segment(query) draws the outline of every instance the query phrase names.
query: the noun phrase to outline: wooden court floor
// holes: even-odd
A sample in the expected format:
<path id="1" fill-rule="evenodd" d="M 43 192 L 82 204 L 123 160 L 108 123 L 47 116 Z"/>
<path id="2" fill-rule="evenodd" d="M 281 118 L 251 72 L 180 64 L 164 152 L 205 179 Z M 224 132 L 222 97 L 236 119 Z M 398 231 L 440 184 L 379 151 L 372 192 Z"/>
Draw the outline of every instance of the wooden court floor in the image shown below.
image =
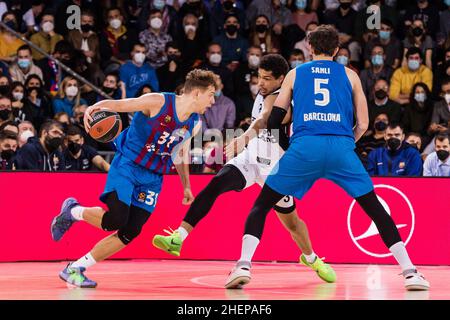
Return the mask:
<path id="1" fill-rule="evenodd" d="M 224 282 L 234 262 L 224 261 L 154 260 L 114 260 L 100 263 L 89 269 L 86 274 L 92 279 L 98 282 L 98 288 L 91 289 L 68 288 L 64 282 L 59 279 L 58 274 L 65 266 L 67 262 L 50 262 L 0 263 L 0 299 L 5 300 L 27 299 L 40 300 L 140 300 L 144 299 L 161 300 L 214 300 L 218 299 L 247 300 L 367 300 L 450 300 L 450 266 L 424 266 L 419 269 L 431 283 L 431 290 L 427 292 L 409 292 L 404 289 L 398 266 L 350 265 L 332 265 L 337 273 L 338 281 L 333 284 L 324 283 L 308 268 L 292 263 L 255 263 L 253 267 L 252 282 L 242 290 L 227 290 L 223 288 Z"/>

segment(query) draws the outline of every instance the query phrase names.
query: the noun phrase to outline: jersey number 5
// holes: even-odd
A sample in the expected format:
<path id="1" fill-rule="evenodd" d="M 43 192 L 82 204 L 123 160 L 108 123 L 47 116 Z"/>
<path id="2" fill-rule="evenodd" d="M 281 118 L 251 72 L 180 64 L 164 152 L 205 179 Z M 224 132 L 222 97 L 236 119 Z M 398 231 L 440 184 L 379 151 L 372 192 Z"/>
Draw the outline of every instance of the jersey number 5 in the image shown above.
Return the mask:
<path id="1" fill-rule="evenodd" d="M 316 79 L 318 78 L 314 79 L 314 94 L 317 95 L 319 94 L 322 95 L 322 100 L 314 100 L 316 106 L 326 106 L 329 104 L 330 100 L 330 93 L 328 89 L 327 88 L 323 88 L 322 85 L 328 85 L 329 81 L 329 79 Z"/>

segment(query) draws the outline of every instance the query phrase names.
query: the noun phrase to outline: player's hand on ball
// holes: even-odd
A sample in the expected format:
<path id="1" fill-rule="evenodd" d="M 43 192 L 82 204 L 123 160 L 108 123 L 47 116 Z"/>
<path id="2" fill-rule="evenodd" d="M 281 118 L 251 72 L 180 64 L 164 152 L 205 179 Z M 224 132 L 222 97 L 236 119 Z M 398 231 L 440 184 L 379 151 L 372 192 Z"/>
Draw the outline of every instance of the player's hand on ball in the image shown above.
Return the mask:
<path id="1" fill-rule="evenodd" d="M 99 105 L 98 104 L 94 104 L 94 105 L 88 107 L 85 112 L 84 117 L 84 125 L 85 129 L 89 134 L 90 126 L 90 122 L 93 120 L 91 116 L 94 113 L 99 110 L 106 110 L 106 108 L 103 108 Z"/>
<path id="2" fill-rule="evenodd" d="M 192 189 L 185 189 L 184 192 L 184 196 L 182 202 L 183 205 L 189 205 L 193 202 L 195 198 L 191 190 Z"/>

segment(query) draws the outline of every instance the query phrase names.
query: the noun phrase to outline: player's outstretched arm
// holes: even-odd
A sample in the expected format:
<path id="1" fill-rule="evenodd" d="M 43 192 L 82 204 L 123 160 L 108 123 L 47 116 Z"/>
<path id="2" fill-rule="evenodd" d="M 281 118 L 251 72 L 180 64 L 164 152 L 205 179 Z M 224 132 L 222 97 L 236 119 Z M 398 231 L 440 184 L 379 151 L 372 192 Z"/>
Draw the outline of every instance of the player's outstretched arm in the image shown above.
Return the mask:
<path id="1" fill-rule="evenodd" d="M 355 142 L 357 142 L 364 134 L 368 129 L 369 121 L 367 101 L 364 93 L 362 87 L 361 81 L 358 75 L 352 70 L 346 68 L 346 73 L 349 78 L 352 85 L 353 91 L 353 102 L 356 115 L 356 125 L 354 129 Z"/>
<path id="2" fill-rule="evenodd" d="M 190 205 L 194 201 L 194 197 L 191 190 L 189 171 L 190 158 L 189 155 L 191 140 L 201 129 L 201 122 L 198 122 L 194 128 L 191 138 L 190 138 L 183 142 L 179 149 L 178 147 L 173 151 L 175 152 L 174 157 L 175 157 L 174 164 L 177 171 L 180 177 L 184 192 L 182 203 L 184 205 Z"/>
<path id="3" fill-rule="evenodd" d="M 289 71 L 283 83 L 279 93 L 274 103 L 273 107 L 267 120 L 267 128 L 272 130 L 273 129 L 280 129 L 281 124 L 285 122 L 286 116 L 291 105 L 292 97 L 292 93 L 296 72 L 294 68 L 293 70 Z"/>
<path id="4" fill-rule="evenodd" d="M 159 112 L 165 101 L 164 96 L 159 93 L 148 93 L 137 98 L 133 98 L 116 100 L 102 100 L 91 106 L 87 109 L 84 116 L 84 121 L 85 127 L 88 131 L 90 128 L 89 123 L 92 119 L 91 115 L 94 111 L 101 110 L 109 110 L 117 112 L 134 112 L 141 111 L 146 115 L 150 117 L 155 115 Z"/>

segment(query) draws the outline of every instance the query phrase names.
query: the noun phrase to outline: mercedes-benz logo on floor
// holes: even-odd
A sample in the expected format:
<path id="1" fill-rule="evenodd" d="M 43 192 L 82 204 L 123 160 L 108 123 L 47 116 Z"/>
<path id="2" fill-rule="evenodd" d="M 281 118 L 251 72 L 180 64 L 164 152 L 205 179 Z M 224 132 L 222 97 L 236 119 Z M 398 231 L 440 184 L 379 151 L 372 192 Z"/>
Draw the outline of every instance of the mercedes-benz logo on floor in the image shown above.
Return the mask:
<path id="1" fill-rule="evenodd" d="M 348 210 L 347 223 L 349 233 L 352 240 L 359 250 L 368 255 L 379 258 L 384 258 L 393 255 L 383 243 L 375 224 L 365 213 L 359 205 L 355 207 L 356 200 L 353 200 Z M 383 206 L 389 215 L 391 215 L 406 245 L 408 244 L 414 232 L 415 220 L 414 210 L 410 201 L 404 193 L 395 187 L 388 185 L 381 184 L 373 186 L 377 191 L 377 196 Z"/>

